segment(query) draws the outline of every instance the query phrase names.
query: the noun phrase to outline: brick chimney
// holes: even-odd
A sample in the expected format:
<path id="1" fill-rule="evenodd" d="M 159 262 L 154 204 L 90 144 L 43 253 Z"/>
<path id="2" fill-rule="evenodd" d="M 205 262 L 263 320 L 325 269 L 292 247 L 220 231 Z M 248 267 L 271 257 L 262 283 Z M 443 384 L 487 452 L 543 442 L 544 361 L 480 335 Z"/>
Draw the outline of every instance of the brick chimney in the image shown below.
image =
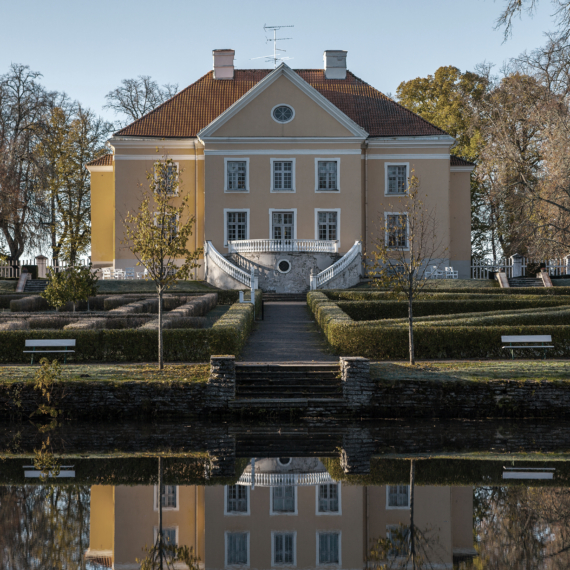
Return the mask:
<path id="1" fill-rule="evenodd" d="M 345 79 L 347 71 L 346 61 L 347 55 L 347 51 L 341 50 L 326 50 L 324 53 L 324 67 L 326 79 Z"/>
<path id="2" fill-rule="evenodd" d="M 234 79 L 234 60 L 235 50 L 229 49 L 218 49 L 213 51 L 214 79 Z"/>

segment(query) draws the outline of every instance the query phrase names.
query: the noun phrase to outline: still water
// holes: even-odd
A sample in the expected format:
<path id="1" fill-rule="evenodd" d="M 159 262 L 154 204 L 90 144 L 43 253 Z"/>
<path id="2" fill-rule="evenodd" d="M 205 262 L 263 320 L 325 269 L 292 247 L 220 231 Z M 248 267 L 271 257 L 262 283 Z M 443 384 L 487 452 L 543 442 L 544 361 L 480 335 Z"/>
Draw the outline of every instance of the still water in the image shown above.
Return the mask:
<path id="1" fill-rule="evenodd" d="M 534 422 L 522 424 L 473 422 L 417 423 L 394 422 L 373 424 L 313 425 L 121 425 L 7 426 L 0 435 L 0 568 L 9 570 L 46 569 L 289 568 L 355 569 L 359 568 L 570 569 L 569 429 L 565 426 Z"/>

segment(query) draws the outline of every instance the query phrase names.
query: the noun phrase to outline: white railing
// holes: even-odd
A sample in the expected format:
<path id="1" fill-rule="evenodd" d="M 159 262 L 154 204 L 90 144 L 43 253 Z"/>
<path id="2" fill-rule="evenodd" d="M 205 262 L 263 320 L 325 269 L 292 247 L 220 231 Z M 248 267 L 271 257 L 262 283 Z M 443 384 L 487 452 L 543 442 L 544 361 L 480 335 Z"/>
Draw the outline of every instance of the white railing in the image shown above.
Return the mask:
<path id="1" fill-rule="evenodd" d="M 204 256 L 207 262 L 212 261 L 221 269 L 230 276 L 251 289 L 252 283 L 252 276 L 239 267 L 235 265 L 219 253 L 213 245 L 211 241 L 205 241 Z"/>
<path id="2" fill-rule="evenodd" d="M 356 241 L 350 250 L 338 261 L 323 271 L 311 278 L 311 290 L 314 290 L 324 285 L 335 277 L 341 274 L 362 252 L 362 245 L 360 241 Z"/>
<path id="3" fill-rule="evenodd" d="M 570 275 L 570 256 L 562 259 L 536 260 L 517 255 L 507 258 L 503 258 L 499 260 L 485 260 L 473 262 L 471 266 L 471 278 L 476 279 L 489 279 L 489 274 L 493 272 L 502 272 L 506 274 L 508 278 L 528 276 L 529 277 L 535 277 L 535 274 L 527 274 L 527 266 L 530 264 L 537 266 L 544 264 L 549 275 L 553 276 Z"/>
<path id="4" fill-rule="evenodd" d="M 328 472 L 319 472 L 315 473 L 285 473 L 281 474 L 271 473 L 255 473 L 255 486 L 266 487 L 289 486 L 305 486 L 322 484 L 335 482 Z M 239 479 L 237 485 L 252 486 L 252 473 L 244 473 Z"/>
<path id="5" fill-rule="evenodd" d="M 20 274 L 20 266 L 4 265 L 0 265 L 0 278 L 6 279 L 19 278 Z"/>
<path id="6" fill-rule="evenodd" d="M 336 253 L 338 250 L 338 242 L 333 240 L 287 239 L 282 240 L 270 239 L 251 239 L 247 240 L 236 240 L 228 242 L 228 252 L 233 253 L 297 252 L 330 253 Z"/>

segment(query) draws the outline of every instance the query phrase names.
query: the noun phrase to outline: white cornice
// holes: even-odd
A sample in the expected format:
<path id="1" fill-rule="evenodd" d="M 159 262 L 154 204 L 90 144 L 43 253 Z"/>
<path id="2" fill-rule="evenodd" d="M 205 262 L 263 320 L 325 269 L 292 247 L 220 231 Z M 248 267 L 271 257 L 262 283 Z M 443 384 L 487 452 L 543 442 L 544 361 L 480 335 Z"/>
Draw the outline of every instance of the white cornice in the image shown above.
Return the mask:
<path id="1" fill-rule="evenodd" d="M 361 149 L 286 149 L 210 149 L 206 148 L 204 151 L 205 155 L 210 156 L 222 155 L 227 156 L 270 155 L 351 155 L 361 155 Z"/>
<path id="2" fill-rule="evenodd" d="M 152 161 L 162 160 L 162 157 L 156 154 L 148 155 L 126 154 L 115 155 L 115 161 L 120 160 L 154 160 Z M 167 158 L 177 161 L 187 161 L 204 160 L 204 155 L 182 154 L 184 155 L 167 155 L 166 159 Z"/>
<path id="3" fill-rule="evenodd" d="M 471 166 L 451 166 L 450 169 L 451 172 L 471 172 L 475 169 L 475 165 Z"/>
<path id="4" fill-rule="evenodd" d="M 98 172 L 113 172 L 113 166 L 111 165 L 103 165 L 105 166 L 99 165 L 86 165 L 87 170 L 91 173 Z"/>
<path id="5" fill-rule="evenodd" d="M 369 160 L 401 160 L 401 161 L 426 159 L 433 160 L 450 160 L 450 155 L 446 153 L 436 154 L 410 154 L 405 153 L 401 154 L 375 154 L 373 155 L 369 154 L 365 157 L 363 154 L 362 159 L 366 158 Z"/>
<path id="6" fill-rule="evenodd" d="M 364 139 L 368 137 L 368 133 L 305 81 L 296 73 L 284 63 L 282 63 L 220 115 L 198 133 L 198 137 L 202 140 L 213 135 L 214 132 L 245 107 L 250 102 L 282 76 L 286 77 L 304 93 L 335 118 L 357 138 Z"/>
<path id="7" fill-rule="evenodd" d="M 312 144 L 316 143 L 321 144 L 335 144 L 350 143 L 359 144 L 362 142 L 351 136 L 343 137 L 245 137 L 206 137 L 202 139 L 205 142 L 213 144 L 219 143 L 236 144 L 255 144 L 260 143 L 283 144 L 301 144 L 303 143 Z"/>
<path id="8" fill-rule="evenodd" d="M 189 148 L 193 149 L 197 147 L 201 149 L 202 145 L 195 139 L 174 139 L 126 137 L 111 137 L 107 143 L 117 148 L 172 148 Z"/>
<path id="9" fill-rule="evenodd" d="M 443 136 L 417 137 L 403 137 L 369 138 L 367 141 L 369 148 L 402 148 L 435 147 L 450 147 L 455 143 L 455 139 L 448 135 L 441 135 Z"/>

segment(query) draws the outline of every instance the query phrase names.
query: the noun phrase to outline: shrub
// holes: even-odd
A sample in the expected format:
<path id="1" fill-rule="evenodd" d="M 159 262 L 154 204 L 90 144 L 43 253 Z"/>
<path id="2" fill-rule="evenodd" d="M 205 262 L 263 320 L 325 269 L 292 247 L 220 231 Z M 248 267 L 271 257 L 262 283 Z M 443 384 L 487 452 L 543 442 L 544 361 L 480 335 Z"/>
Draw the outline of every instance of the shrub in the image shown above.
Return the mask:
<path id="1" fill-rule="evenodd" d="M 136 300 L 112 309 L 108 312 L 116 314 L 124 314 L 147 313 L 158 313 L 158 298 L 150 298 L 148 299 Z M 114 301 L 110 301 L 107 305 L 108 306 L 112 305 Z"/>
<path id="2" fill-rule="evenodd" d="M 204 317 L 168 317 L 163 319 L 163 330 L 168 329 L 178 329 L 205 328 L 207 322 Z M 156 318 L 143 324 L 140 328 L 146 330 L 158 330 L 158 319 Z"/>
<path id="3" fill-rule="evenodd" d="M 25 265 L 21 267 L 23 273 L 24 270 L 29 273 L 31 274 L 31 279 L 37 279 L 38 277 L 38 266 L 36 265 Z"/>
<path id="4" fill-rule="evenodd" d="M 28 321 L 24 319 L 20 319 L 16 320 L 12 320 L 6 321 L 0 323 L 0 331 L 26 330 L 29 330 L 30 327 Z"/>
<path id="5" fill-rule="evenodd" d="M 127 296 L 111 296 L 104 299 L 104 303 L 103 303 L 105 311 L 109 311 L 125 305 L 131 304 L 140 300 L 140 297 L 136 298 L 131 297 Z"/>
<path id="6" fill-rule="evenodd" d="M 10 309 L 10 302 L 13 300 L 20 300 L 26 297 L 26 294 L 18 293 L 20 294 L 10 294 L 0 295 L 0 309 Z"/>
<path id="7" fill-rule="evenodd" d="M 31 296 L 16 300 L 10 300 L 10 312 L 29 312 L 44 311 L 50 309 L 48 302 L 43 298 L 39 296 Z"/>
<path id="8" fill-rule="evenodd" d="M 51 315 L 49 316 L 35 317 L 31 317 L 27 319 L 30 329 L 63 329 L 67 325 L 77 320 L 70 317 L 66 317 L 58 315 Z"/>
<path id="9" fill-rule="evenodd" d="M 235 355 L 239 354 L 249 335 L 253 324 L 253 315 L 254 311 L 251 303 L 235 303 L 230 308 L 210 329 L 212 336 L 211 344 L 212 354 L 230 354 Z"/>

